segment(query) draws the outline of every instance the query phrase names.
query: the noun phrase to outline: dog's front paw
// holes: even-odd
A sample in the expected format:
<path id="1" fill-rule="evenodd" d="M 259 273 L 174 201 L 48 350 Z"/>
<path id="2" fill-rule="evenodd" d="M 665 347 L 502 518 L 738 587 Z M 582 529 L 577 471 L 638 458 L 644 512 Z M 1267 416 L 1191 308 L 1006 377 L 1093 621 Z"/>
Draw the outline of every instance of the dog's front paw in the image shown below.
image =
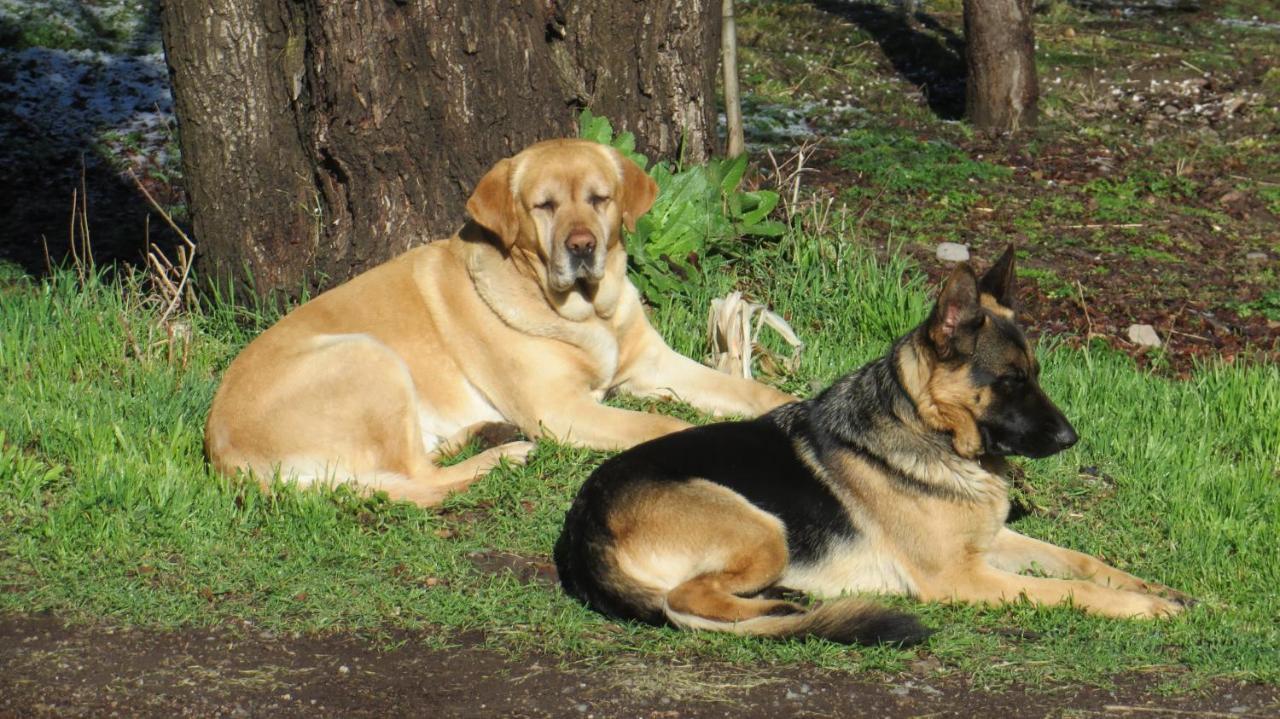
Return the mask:
<path id="1" fill-rule="evenodd" d="M 497 446 L 491 450 L 497 453 L 500 458 L 506 460 L 509 464 L 518 465 L 524 465 L 536 446 L 535 442 L 525 441 L 517 441 Z"/>
<path id="2" fill-rule="evenodd" d="M 1159 597 L 1175 603 L 1183 607 L 1190 607 L 1198 604 L 1198 600 L 1191 596 L 1185 593 L 1157 582 L 1143 581 L 1139 590 L 1145 593 Z"/>
<path id="3" fill-rule="evenodd" d="M 1138 614 L 1137 617 L 1148 618 L 1162 618 L 1171 617 L 1184 611 L 1187 605 L 1181 602 L 1168 599 L 1154 595 L 1144 595 L 1148 601 L 1145 610 Z"/>
<path id="4" fill-rule="evenodd" d="M 1161 585 L 1155 593 L 1156 595 L 1175 603 L 1184 608 L 1189 608 L 1198 604 L 1199 600 L 1187 594 L 1171 588 Z"/>

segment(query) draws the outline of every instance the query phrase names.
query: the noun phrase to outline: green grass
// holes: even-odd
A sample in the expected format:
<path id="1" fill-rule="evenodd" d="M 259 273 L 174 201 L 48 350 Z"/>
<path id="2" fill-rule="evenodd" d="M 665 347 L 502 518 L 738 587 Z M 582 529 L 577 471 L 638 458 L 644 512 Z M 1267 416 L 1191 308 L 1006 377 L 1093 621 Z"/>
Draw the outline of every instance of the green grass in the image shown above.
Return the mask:
<path id="1" fill-rule="evenodd" d="M 471 554 L 498 550 L 545 562 L 577 485 L 605 455 L 543 442 L 526 468 L 502 468 L 434 512 L 340 489 L 301 492 L 283 485 L 266 494 L 253 485 L 212 475 L 201 457 L 201 427 L 220 372 L 267 318 L 213 303 L 191 317 L 190 346 L 171 348 L 153 325 L 155 310 L 140 303 L 137 279 L 79 281 L 68 271 L 37 282 L 8 269 L 0 279 L 0 612 L 52 612 L 69 619 L 168 628 L 246 623 L 276 632 L 346 630 L 375 634 L 401 628 L 421 629 L 431 641 L 445 642 L 459 630 L 482 629 L 491 644 L 515 652 L 536 649 L 568 656 L 714 659 L 747 665 L 802 662 L 843 669 L 898 669 L 917 656 L 915 651 L 846 648 L 820 641 L 776 642 L 609 623 L 552 588 L 478 570 Z M 1127 670 L 1173 666 L 1181 683 L 1225 676 L 1280 682 L 1276 542 L 1280 532 L 1280 370 L 1273 366 L 1208 366 L 1184 383 L 1145 374 L 1114 352 L 1048 348 L 1043 353 L 1047 388 L 1071 416 L 1084 438 L 1079 447 L 1059 457 L 1028 464 L 1029 499 L 1046 510 L 1019 522 L 1020 531 L 1099 555 L 1123 569 L 1187 590 L 1203 604 L 1168 622 L 1104 621 L 1068 609 L 944 607 L 897 599 L 940 630 L 924 650 L 983 686 L 1068 680 L 1102 683 Z M 783 384 L 805 394 L 811 380 L 826 382 L 877 354 L 928 310 L 927 294 L 916 271 L 902 260 L 878 261 L 861 246 L 833 237 L 790 233 L 780 243 L 758 247 L 654 318 L 676 349 L 701 356 L 706 299 L 735 285 L 783 311 L 808 343 L 800 369 Z M 1036 632 L 1034 640 L 1018 640 L 1002 629 Z"/>

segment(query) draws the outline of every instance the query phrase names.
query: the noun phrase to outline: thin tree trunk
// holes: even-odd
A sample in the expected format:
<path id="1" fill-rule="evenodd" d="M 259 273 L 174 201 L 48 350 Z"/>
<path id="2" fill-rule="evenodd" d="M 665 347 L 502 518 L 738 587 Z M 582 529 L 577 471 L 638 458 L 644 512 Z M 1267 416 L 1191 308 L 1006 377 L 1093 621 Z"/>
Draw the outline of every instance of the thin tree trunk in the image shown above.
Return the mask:
<path id="1" fill-rule="evenodd" d="M 745 142 L 740 100 L 737 67 L 736 23 L 734 17 L 734 0 L 722 0 L 722 57 L 724 85 L 723 89 L 727 130 L 727 144 L 726 153 L 728 157 L 735 158 L 745 150 Z"/>
<path id="2" fill-rule="evenodd" d="M 496 161 L 539 139 L 574 135 L 577 111 L 586 106 L 636 134 L 642 152 L 699 161 L 709 155 L 715 140 L 714 90 L 719 14 L 713 0 L 413 0 L 163 0 L 162 27 L 173 84 L 194 235 L 200 247 L 198 269 L 205 281 L 252 280 L 256 293 L 320 289 L 338 283 L 417 244 L 452 234 L 464 219 L 464 201 L 474 183 Z"/>
<path id="3" fill-rule="evenodd" d="M 1015 131 L 1033 125 L 1037 118 L 1038 84 L 1035 66 L 1031 0 L 963 0 L 967 68 L 966 105 L 967 115 L 976 129 L 989 132 Z"/>

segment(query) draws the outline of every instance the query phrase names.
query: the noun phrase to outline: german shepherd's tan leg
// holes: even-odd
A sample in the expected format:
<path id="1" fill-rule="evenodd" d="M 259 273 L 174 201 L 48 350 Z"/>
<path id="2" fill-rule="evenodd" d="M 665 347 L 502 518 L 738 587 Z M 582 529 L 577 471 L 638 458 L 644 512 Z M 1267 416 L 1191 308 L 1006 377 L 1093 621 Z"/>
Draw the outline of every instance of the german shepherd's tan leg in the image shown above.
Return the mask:
<path id="1" fill-rule="evenodd" d="M 987 554 L 988 561 L 994 566 L 1007 571 L 1017 573 L 1030 570 L 1038 570 L 1054 577 L 1086 580 L 1105 587 L 1157 595 L 1185 604 L 1192 601 L 1189 596 L 1160 583 L 1147 581 L 1111 566 L 1089 555 L 1025 536 L 1004 527 L 999 533 Z"/>
<path id="2" fill-rule="evenodd" d="M 921 589 L 920 598 L 927 600 L 956 601 L 994 604 L 1017 601 L 1023 597 L 1036 604 L 1050 605 L 1071 604 L 1091 613 L 1120 618 L 1151 618 L 1177 614 L 1183 608 L 1180 604 L 1149 594 L 1111 588 L 1083 580 L 1031 577 L 1001 570 L 976 558 L 964 566 L 958 567 L 938 578 L 933 587 Z"/>
<path id="3" fill-rule="evenodd" d="M 789 559 L 783 524 L 732 491 L 703 479 L 665 486 L 649 485 L 609 519 L 616 544 L 612 554 L 616 577 L 623 578 L 612 590 L 630 595 L 630 601 L 657 604 L 670 622 L 684 628 L 781 637 L 813 635 L 844 643 L 917 643 L 930 634 L 914 617 L 855 598 L 837 598 L 808 609 L 792 602 L 753 596 L 773 587 L 786 568 Z"/>
<path id="4" fill-rule="evenodd" d="M 757 594 L 777 581 L 786 568 L 788 556 L 783 526 L 777 519 L 760 510 L 735 493 L 719 485 L 703 480 L 693 480 L 636 495 L 643 498 L 617 515 L 614 528 L 621 571 L 632 576 L 661 577 L 660 591 L 665 590 L 664 609 L 673 622 L 693 628 L 712 628 L 710 624 L 733 623 L 771 614 L 803 612 L 803 608 L 788 602 L 739 596 Z"/>

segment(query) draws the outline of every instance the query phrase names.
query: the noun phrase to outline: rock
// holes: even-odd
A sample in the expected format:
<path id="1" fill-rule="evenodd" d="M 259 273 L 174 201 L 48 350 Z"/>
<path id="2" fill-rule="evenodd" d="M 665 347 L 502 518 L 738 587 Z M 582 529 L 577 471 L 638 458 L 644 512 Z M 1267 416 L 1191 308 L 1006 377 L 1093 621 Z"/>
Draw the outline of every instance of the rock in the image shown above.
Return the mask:
<path id="1" fill-rule="evenodd" d="M 1128 329 L 1128 337 L 1131 342 L 1140 346 L 1149 347 L 1159 347 L 1163 344 L 1153 327 L 1147 324 L 1133 324 Z"/>
<path id="2" fill-rule="evenodd" d="M 1219 203 L 1223 205 L 1232 205 L 1245 199 L 1245 194 L 1238 190 L 1233 190 L 1226 193 L 1219 199 Z"/>
<path id="3" fill-rule="evenodd" d="M 944 242 L 937 245 L 936 256 L 941 260 L 951 262 L 958 262 L 967 261 L 970 256 L 967 246 L 961 244 L 949 242 Z"/>
<path id="4" fill-rule="evenodd" d="M 1265 262 L 1270 258 L 1266 252 L 1257 251 L 1253 251 L 1246 254 L 1246 260 L 1253 263 L 1260 263 Z"/>

